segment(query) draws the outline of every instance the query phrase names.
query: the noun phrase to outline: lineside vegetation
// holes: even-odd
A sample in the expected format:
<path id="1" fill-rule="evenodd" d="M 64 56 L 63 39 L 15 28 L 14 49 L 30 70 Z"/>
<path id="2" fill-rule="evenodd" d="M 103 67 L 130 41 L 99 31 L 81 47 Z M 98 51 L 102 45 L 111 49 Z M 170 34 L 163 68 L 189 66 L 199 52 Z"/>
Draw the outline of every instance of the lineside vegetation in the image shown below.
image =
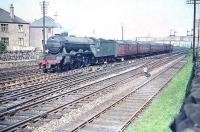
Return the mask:
<path id="1" fill-rule="evenodd" d="M 1 53 L 5 51 L 6 51 L 7 47 L 7 45 L 1 41 L 0 42 L 0 53 Z"/>
<path id="2" fill-rule="evenodd" d="M 173 78 L 166 87 L 161 93 L 159 97 L 155 99 L 145 111 L 139 116 L 138 120 L 135 121 L 134 125 L 130 126 L 128 129 L 129 132 L 169 132 L 171 131 L 169 127 L 170 123 L 174 120 L 175 117 L 179 112 L 184 100 L 186 94 L 187 88 L 188 83 L 192 76 L 192 67 L 193 69 L 192 55 L 190 54 L 187 59 L 187 63 Z"/>

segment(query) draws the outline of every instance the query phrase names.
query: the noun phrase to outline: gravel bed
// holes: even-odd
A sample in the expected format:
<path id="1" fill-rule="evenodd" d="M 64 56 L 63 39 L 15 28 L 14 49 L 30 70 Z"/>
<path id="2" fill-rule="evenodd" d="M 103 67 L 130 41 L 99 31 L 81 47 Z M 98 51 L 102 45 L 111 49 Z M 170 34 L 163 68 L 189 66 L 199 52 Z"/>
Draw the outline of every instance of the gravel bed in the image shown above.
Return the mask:
<path id="1" fill-rule="evenodd" d="M 36 59 L 29 59 L 31 60 L 26 60 L 12 61 L 1 61 L 0 64 L 0 69 L 9 68 L 14 68 L 24 66 L 28 66 L 37 65 L 38 63 Z"/>

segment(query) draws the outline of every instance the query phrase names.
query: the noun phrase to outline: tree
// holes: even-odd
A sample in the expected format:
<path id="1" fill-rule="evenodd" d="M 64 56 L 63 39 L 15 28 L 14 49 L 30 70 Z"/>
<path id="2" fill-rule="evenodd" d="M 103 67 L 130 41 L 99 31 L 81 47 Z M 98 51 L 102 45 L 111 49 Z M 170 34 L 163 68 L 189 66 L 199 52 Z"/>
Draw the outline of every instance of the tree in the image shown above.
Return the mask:
<path id="1" fill-rule="evenodd" d="M 0 41 L 0 53 L 4 52 L 5 50 L 6 52 L 7 46 L 4 42 Z"/>

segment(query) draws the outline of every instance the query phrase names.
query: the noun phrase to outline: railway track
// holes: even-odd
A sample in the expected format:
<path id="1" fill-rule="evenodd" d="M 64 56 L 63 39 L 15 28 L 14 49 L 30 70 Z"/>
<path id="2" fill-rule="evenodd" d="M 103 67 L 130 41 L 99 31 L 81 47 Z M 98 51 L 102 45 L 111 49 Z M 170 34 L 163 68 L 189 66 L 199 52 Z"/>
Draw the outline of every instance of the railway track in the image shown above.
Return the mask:
<path id="1" fill-rule="evenodd" d="M 110 64 L 107 66 L 101 67 L 97 66 L 94 68 L 92 69 L 97 69 L 92 71 L 91 70 L 90 66 L 89 68 L 80 69 L 75 71 L 70 71 L 66 73 L 58 74 L 49 74 L 53 76 L 52 81 L 51 79 L 47 81 L 36 82 L 35 84 L 30 84 L 29 82 L 29 85 L 25 87 L 17 88 L 9 90 L 5 90 L 1 92 L 0 93 L 0 97 L 7 95 L 12 95 L 12 97 L 16 96 L 23 93 L 23 94 L 27 94 L 25 93 L 29 92 L 33 93 L 34 91 L 39 89 L 39 87 L 43 88 L 45 85 L 46 87 L 54 84 L 60 83 L 64 83 L 63 85 L 67 83 L 68 82 L 72 83 L 72 81 L 77 82 L 77 80 L 82 80 L 78 76 L 82 77 L 87 75 L 95 75 L 95 76 L 92 77 L 103 75 L 106 75 L 110 73 L 111 72 L 117 72 L 124 69 L 140 64 L 144 63 L 145 60 L 137 60 L 137 62 L 135 61 L 130 63 L 130 62 L 119 63 L 114 64 Z M 45 78 L 49 79 L 51 77 L 49 76 L 45 76 Z M 60 85 L 56 85 L 59 86 L 63 84 L 61 84 Z M 45 84 L 48 83 L 48 85 Z M 96 70 L 99 69 L 101 70 Z M 149 61 L 151 61 L 150 59 Z M 148 63 L 147 61 L 146 63 Z M 96 71 L 97 73 L 95 73 Z M 94 74 L 98 74 L 96 75 Z M 74 74 L 76 75 L 73 75 Z"/>
<path id="2" fill-rule="evenodd" d="M 6 72 L 6 70 L 4 73 L 0 73 L 0 92 L 3 92 L 7 90 L 13 90 L 17 89 L 21 87 L 23 87 L 28 84 L 30 87 L 30 85 L 34 85 L 41 82 L 48 81 L 48 80 L 53 78 L 57 78 L 61 76 L 68 75 L 72 73 L 82 72 L 83 70 L 87 70 L 90 68 L 84 68 L 79 70 L 73 71 L 73 70 L 66 73 L 44 73 L 40 71 L 37 64 L 36 66 L 28 67 L 18 68 L 16 69 L 15 67 L 15 70 L 11 69 Z"/>
<path id="3" fill-rule="evenodd" d="M 6 85 L 13 83 L 14 83 L 20 80 L 24 80 L 24 78 L 27 78 L 38 74 L 39 75 L 41 74 L 39 70 L 36 66 L 31 66 L 33 67 L 24 67 L 24 68 L 20 70 L 10 71 L 5 71 L 1 73 L 0 74 L 0 84 L 1 86 Z"/>
<path id="4" fill-rule="evenodd" d="M 113 91 L 110 89 L 115 89 L 115 85 L 119 84 L 121 81 L 121 83 L 131 77 L 133 77 L 141 73 L 143 67 L 139 65 L 140 70 L 136 68 L 128 69 L 130 70 L 124 69 L 119 69 L 125 71 L 115 75 L 101 79 L 85 85 L 81 85 L 77 88 L 71 87 L 65 85 L 60 88 L 64 89 L 66 87 L 68 88 L 67 91 L 52 92 L 55 93 L 44 98 L 42 94 L 42 98 L 37 100 L 33 99 L 29 102 L 24 104 L 20 103 L 15 107 L 10 109 L 5 110 L 1 115 L 0 125 L 1 131 L 14 130 L 16 130 L 30 125 L 30 123 L 36 122 L 42 118 L 52 117 L 53 118 L 54 118 L 56 114 L 57 116 L 62 115 L 63 111 L 65 113 L 77 108 L 78 107 L 80 107 L 79 102 L 83 102 L 88 103 L 88 101 L 95 100 L 93 99 L 98 98 L 98 95 L 107 93 Z M 143 64 L 143 65 L 147 65 L 152 68 L 155 68 L 160 66 L 161 65 L 165 64 L 175 58 L 181 56 L 171 56 L 171 58 L 169 57 L 165 59 L 164 58 L 160 59 L 157 59 L 157 61 L 153 61 L 150 63 Z M 41 94 L 41 92 L 39 93 L 37 94 Z M 56 87 L 55 85 L 54 88 Z"/>
<path id="5" fill-rule="evenodd" d="M 24 87 L 24 85 L 29 84 L 29 85 L 33 85 L 40 82 L 46 81 L 50 78 L 57 78 L 60 76 L 64 76 L 66 73 L 66 72 L 61 74 L 44 74 L 39 70 L 37 65 L 32 65 L 34 66 L 17 67 L 4 69 L 2 73 L 0 70 L 0 92 L 9 89 L 14 90 L 12 89 L 17 89 L 20 87 Z M 108 64 L 108 66 L 123 65 L 123 64 L 125 65 L 131 61 L 125 61 L 127 62 L 120 63 Z M 76 71 L 81 71 L 81 72 L 89 68 L 82 68 L 84 69 L 76 70 L 69 71 L 69 73 Z M 157 56 L 153 56 L 156 57 L 161 57 L 166 55 L 159 55 Z M 135 60 L 138 61 L 140 61 L 140 59 Z M 99 67 L 98 65 L 97 67 Z M 67 73 L 68 74 L 68 71 Z"/>
<path id="6" fill-rule="evenodd" d="M 77 69 L 62 73 L 57 74 L 59 73 L 51 74 L 53 73 L 47 74 L 42 73 L 40 70 L 39 70 L 37 65 L 33 65 L 35 66 L 27 67 L 21 67 L 15 68 L 17 67 L 5 69 L 3 72 L 0 72 L 0 90 L 13 89 L 17 89 L 15 88 L 20 87 L 27 84 L 32 85 L 39 82 L 46 81 L 50 78 L 56 78 L 60 76 L 64 76 L 69 74 L 77 72 L 81 72 L 85 70 L 91 69 L 92 68 L 90 66 L 88 69 L 88 67 L 80 69 Z M 108 66 L 114 65 L 118 65 L 125 64 L 128 62 L 123 62 L 125 63 L 120 63 L 108 64 Z M 94 67 L 99 68 L 99 66 L 96 66 Z M 96 69 L 94 68 L 93 68 L 92 69 Z"/>
<path id="7" fill-rule="evenodd" d="M 1 104 L 7 104 L 9 103 L 10 106 L 11 107 L 6 107 L 7 110 L 14 108 L 18 106 L 18 104 L 22 105 L 22 103 L 23 101 L 23 104 L 28 103 L 33 100 L 35 101 L 39 99 L 43 98 L 52 94 L 53 93 L 57 92 L 61 92 L 61 94 L 64 90 L 68 90 L 71 87 L 77 85 L 81 83 L 86 83 L 87 81 L 91 81 L 100 77 L 101 77 L 105 76 L 114 72 L 118 72 L 122 70 L 133 66 L 138 64 L 139 63 L 143 63 L 143 61 L 136 63 L 127 65 L 122 67 L 108 68 L 107 70 L 103 69 L 93 73 L 91 72 L 84 74 L 75 74 L 71 76 L 67 76 L 63 77 L 53 80 L 50 82 L 46 82 L 36 85 L 19 89 L 18 89 L 11 91 L 5 91 L 1 93 L 0 94 L 1 95 L 0 98 Z M 18 103 L 20 99 L 22 99 L 20 103 L 17 104 L 14 102 L 12 102 L 16 105 L 14 105 L 11 103 L 8 102 L 10 102 L 14 100 L 18 100 Z M 27 97 L 29 99 L 25 101 L 24 101 Z M 1 105 L 1 107 L 5 106 L 6 105 Z M 42 94 L 38 94 L 40 93 L 42 93 Z M 29 98 L 32 97 L 31 99 Z"/>
<path id="8" fill-rule="evenodd" d="M 98 132 L 107 131 L 124 131 L 135 118 L 151 101 L 162 89 L 171 79 L 174 74 L 182 68 L 185 63 L 185 61 L 180 61 L 181 59 L 166 69 L 161 71 L 153 76 L 148 80 L 136 88 L 132 88 L 128 90 L 128 91 L 114 97 L 110 100 L 105 102 L 84 114 L 78 118 L 74 121 L 63 126 L 59 129 L 57 131 L 91 131 L 100 131 Z"/>
<path id="9" fill-rule="evenodd" d="M 12 86 L 12 85 L 17 83 L 18 82 L 22 82 L 22 80 L 24 81 L 28 80 L 32 76 L 37 75 L 37 76 L 41 74 L 41 72 L 39 70 L 37 65 L 32 65 L 28 66 L 22 66 L 9 68 L 5 68 L 0 71 L 0 85 L 1 89 L 6 89 L 6 87 Z"/>
<path id="10" fill-rule="evenodd" d="M 12 69 L 16 69 L 20 67 L 28 66 L 37 65 L 37 60 L 35 59 L 30 59 L 28 60 L 19 60 L 5 61 L 1 61 L 0 59 L 0 71 L 2 69 L 7 70 Z"/>
<path id="11" fill-rule="evenodd" d="M 70 76 L 61 76 L 61 78 L 59 78 L 45 82 L 23 88 L 13 90 L 9 91 L 0 92 L 0 96 L 1 104 L 5 104 L 11 102 L 11 101 L 20 99 L 20 98 L 24 100 L 25 98 L 29 98 L 34 96 L 34 94 L 45 93 L 45 94 L 37 96 L 36 97 L 31 99 L 32 100 L 38 99 L 40 97 L 51 94 L 60 90 L 62 91 L 64 90 L 63 86 L 67 86 L 70 87 L 76 84 L 80 84 L 81 82 L 86 83 L 88 79 L 96 79 L 103 76 L 107 75 L 113 72 L 119 72 L 119 71 L 136 65 L 140 63 L 144 63 L 142 60 L 141 62 L 130 64 L 126 66 L 118 68 L 110 68 L 109 66 L 107 70 L 103 69 L 94 74 L 90 72 L 86 74 L 77 74 Z M 152 60 L 148 60 L 150 61 L 145 63 L 148 63 Z M 14 107 L 11 103 L 10 105 L 13 107 Z M 44 92 L 48 92 L 47 94 Z M 85 77 L 86 76 L 88 77 Z"/>

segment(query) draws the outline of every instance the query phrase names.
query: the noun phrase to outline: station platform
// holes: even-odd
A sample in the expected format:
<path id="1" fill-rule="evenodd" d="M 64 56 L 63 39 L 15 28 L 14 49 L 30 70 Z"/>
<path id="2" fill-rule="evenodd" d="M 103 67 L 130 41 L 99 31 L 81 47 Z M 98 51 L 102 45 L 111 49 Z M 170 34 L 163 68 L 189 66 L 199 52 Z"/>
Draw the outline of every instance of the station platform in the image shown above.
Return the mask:
<path id="1" fill-rule="evenodd" d="M 200 56 L 198 56 L 198 58 L 194 67 L 193 79 L 191 81 L 188 87 L 188 91 L 187 92 L 185 101 L 181 109 L 180 113 L 176 116 L 174 121 L 173 122 L 170 127 L 173 132 L 200 132 Z"/>

